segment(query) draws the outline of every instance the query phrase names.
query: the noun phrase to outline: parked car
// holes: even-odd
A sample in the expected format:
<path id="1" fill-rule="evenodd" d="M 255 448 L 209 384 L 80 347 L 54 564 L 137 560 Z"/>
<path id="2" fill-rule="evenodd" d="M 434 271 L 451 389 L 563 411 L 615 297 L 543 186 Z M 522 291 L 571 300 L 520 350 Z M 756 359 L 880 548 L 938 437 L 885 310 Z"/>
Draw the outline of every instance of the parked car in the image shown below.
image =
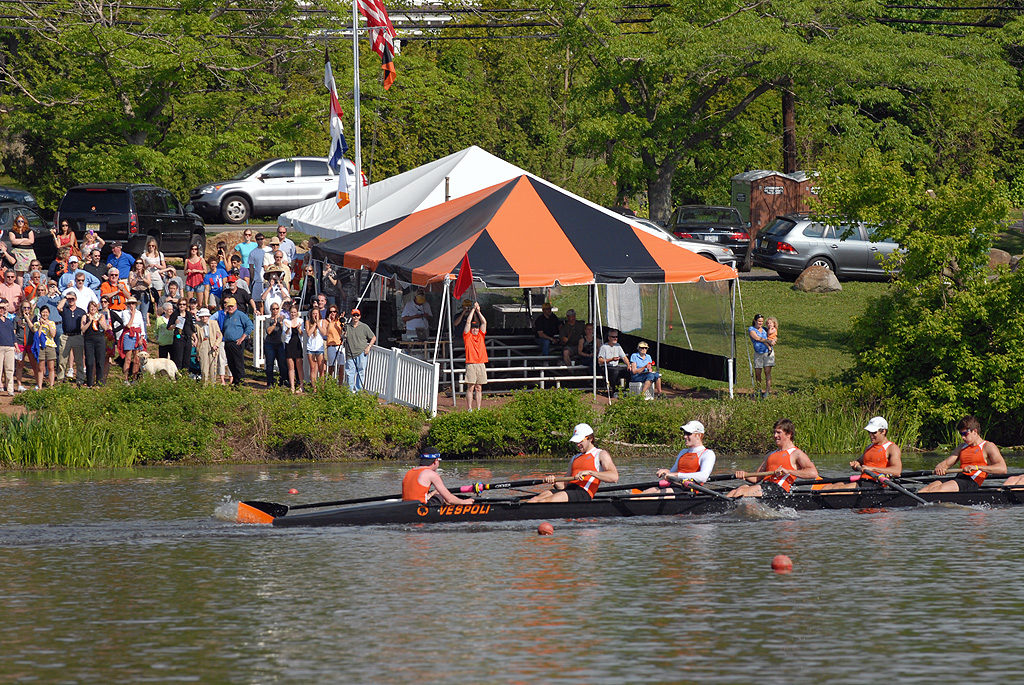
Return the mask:
<path id="1" fill-rule="evenodd" d="M 45 268 L 55 259 L 56 247 L 51 233 L 52 225 L 42 217 L 38 210 L 20 201 L 0 200 L 0 239 L 6 243 L 7 247 L 11 247 L 9 233 L 13 226 L 13 222 L 18 215 L 24 215 L 31 229 L 35 235 L 34 248 L 37 257 Z"/>
<path id="2" fill-rule="evenodd" d="M 803 270 L 812 265 L 822 266 L 834 271 L 838 278 L 852 280 L 885 280 L 891 275 L 881 265 L 881 260 L 899 249 L 898 244 L 890 239 L 874 242 L 870 241 L 875 228 L 861 225 L 833 227 L 801 215 L 784 215 L 776 219 L 774 223 L 759 232 L 752 255 L 754 264 L 774 270 L 783 278 L 789 280 L 795 279 Z M 852 228 L 852 234 L 846 238 L 840 238 L 847 228 Z"/>
<path id="3" fill-rule="evenodd" d="M 227 180 L 202 185 L 190 191 L 190 200 L 196 211 L 208 221 L 222 221 L 232 224 L 241 223 L 255 216 L 275 215 L 311 204 L 325 199 L 334 198 L 338 188 L 338 178 L 324 157 L 296 157 L 294 158 L 267 160 L 256 163 Z M 355 193 L 355 164 L 346 158 L 345 162 L 349 177 L 349 193 Z M 367 178 L 362 174 L 362 184 L 367 185 Z"/>
<path id="4" fill-rule="evenodd" d="M 20 203 L 29 207 L 39 213 L 40 208 L 36 199 L 30 192 L 14 188 L 4 186 L 0 186 L 0 200 L 6 200 Z"/>
<path id="5" fill-rule="evenodd" d="M 694 205 L 685 205 L 677 208 L 670 218 L 667 225 L 670 231 L 679 239 L 698 240 L 721 245 L 732 250 L 737 259 L 744 260 L 750 241 L 749 224 L 743 220 L 738 210 L 733 207 Z"/>
<path id="6" fill-rule="evenodd" d="M 94 230 L 108 244 L 104 251 L 109 253 L 109 242 L 121 241 L 125 251 L 137 257 L 141 254 L 149 237 L 155 237 L 161 250 L 168 255 L 186 255 L 191 244 L 199 244 L 201 254 L 205 248 L 206 236 L 205 226 L 201 218 L 193 212 L 191 206 L 183 207 L 170 191 L 150 184 L 109 183 L 81 185 L 71 188 L 60 202 L 54 221 L 68 220 L 72 229 L 80 239 L 89 230 Z"/>
<path id="7" fill-rule="evenodd" d="M 685 240 L 677 238 L 667 229 L 653 220 L 643 218 L 631 217 L 632 223 L 639 225 L 646 232 L 650 233 L 697 254 L 701 256 L 723 264 L 732 264 L 736 262 L 737 258 L 730 249 L 711 243 L 693 240 Z"/>

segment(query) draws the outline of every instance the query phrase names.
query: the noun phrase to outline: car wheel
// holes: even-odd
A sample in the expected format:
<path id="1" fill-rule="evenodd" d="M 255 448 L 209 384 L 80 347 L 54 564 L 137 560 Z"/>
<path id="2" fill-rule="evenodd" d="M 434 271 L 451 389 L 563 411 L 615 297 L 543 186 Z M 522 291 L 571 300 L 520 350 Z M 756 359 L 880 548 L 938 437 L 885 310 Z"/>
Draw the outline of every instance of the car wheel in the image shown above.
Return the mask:
<path id="1" fill-rule="evenodd" d="M 717 260 L 713 254 L 708 253 L 698 252 L 697 255 L 708 259 L 714 262 L 717 262 Z"/>
<path id="2" fill-rule="evenodd" d="M 828 258 L 819 256 L 811 259 L 806 267 L 816 266 L 820 266 L 825 268 L 831 271 L 835 272 L 835 268 L 832 262 Z"/>
<path id="3" fill-rule="evenodd" d="M 249 203 L 244 197 L 237 195 L 233 195 L 226 198 L 222 203 L 222 216 L 225 222 L 231 224 L 239 224 L 247 220 L 251 214 L 251 208 Z"/>

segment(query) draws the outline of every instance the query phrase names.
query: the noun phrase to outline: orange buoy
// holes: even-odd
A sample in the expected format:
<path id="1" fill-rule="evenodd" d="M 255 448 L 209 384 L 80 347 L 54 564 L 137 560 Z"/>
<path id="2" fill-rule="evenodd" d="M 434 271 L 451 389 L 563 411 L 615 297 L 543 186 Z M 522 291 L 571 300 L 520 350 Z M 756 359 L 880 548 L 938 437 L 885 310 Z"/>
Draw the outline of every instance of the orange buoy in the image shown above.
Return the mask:
<path id="1" fill-rule="evenodd" d="M 779 554 L 774 557 L 771 563 L 772 570 L 778 573 L 788 573 L 792 571 L 793 567 L 792 560 L 787 555 Z"/>
<path id="2" fill-rule="evenodd" d="M 542 522 L 538 527 L 537 531 L 539 535 L 552 535 L 554 532 L 553 526 L 547 522 Z"/>
<path id="3" fill-rule="evenodd" d="M 289 488 L 288 494 L 295 495 L 293 494 L 298 494 L 298 490 L 295 488 L 291 488 L 290 490 Z"/>

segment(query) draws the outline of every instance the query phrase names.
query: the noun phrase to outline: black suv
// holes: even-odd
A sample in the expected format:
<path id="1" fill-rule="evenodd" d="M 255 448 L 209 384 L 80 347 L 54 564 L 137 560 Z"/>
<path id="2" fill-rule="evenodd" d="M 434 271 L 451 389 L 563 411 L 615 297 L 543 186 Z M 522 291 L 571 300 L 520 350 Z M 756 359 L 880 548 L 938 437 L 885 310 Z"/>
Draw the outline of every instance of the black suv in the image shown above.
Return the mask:
<path id="1" fill-rule="evenodd" d="M 677 238 L 696 240 L 712 243 L 731 249 L 736 257 L 741 260 L 745 259 L 747 250 L 750 243 L 749 226 L 742 218 L 738 210 L 733 207 L 694 205 L 677 207 L 666 226 Z"/>
<path id="2" fill-rule="evenodd" d="M 62 200 L 55 216 L 55 225 L 66 219 L 80 240 L 90 230 L 94 230 L 108 245 L 104 251 L 108 253 L 110 241 L 120 241 L 126 251 L 136 257 L 143 252 L 149 237 L 155 237 L 161 251 L 170 256 L 187 255 L 191 244 L 201 245 L 200 254 L 205 250 L 206 233 L 202 219 L 191 211 L 191 205 L 183 207 L 169 190 L 147 184 L 112 183 L 81 185 L 71 188 Z"/>

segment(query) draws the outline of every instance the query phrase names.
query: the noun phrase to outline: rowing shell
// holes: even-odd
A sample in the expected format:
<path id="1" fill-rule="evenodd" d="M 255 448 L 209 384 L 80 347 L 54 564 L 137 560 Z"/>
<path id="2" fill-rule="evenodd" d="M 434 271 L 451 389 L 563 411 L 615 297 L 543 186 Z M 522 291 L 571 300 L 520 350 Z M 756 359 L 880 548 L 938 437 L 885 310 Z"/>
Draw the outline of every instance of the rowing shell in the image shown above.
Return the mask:
<path id="1" fill-rule="evenodd" d="M 398 524 L 431 524 L 449 522 L 519 521 L 542 519 L 578 519 L 715 514 L 729 511 L 735 506 L 734 501 L 697 494 L 688 496 L 684 494 L 673 498 L 622 496 L 599 496 L 588 502 L 529 503 L 517 500 L 479 500 L 471 505 L 427 505 L 417 502 L 404 501 L 365 505 L 274 517 L 264 514 L 261 520 L 252 522 L 271 523 L 278 527 Z M 910 507 L 920 505 L 914 498 L 888 489 L 872 490 L 843 490 L 808 493 L 796 493 L 776 498 L 757 498 L 765 504 L 803 510 L 855 509 L 883 507 Z M 972 492 L 940 492 L 919 494 L 929 503 L 1002 506 L 1024 504 L 1024 489 L 991 487 Z"/>

